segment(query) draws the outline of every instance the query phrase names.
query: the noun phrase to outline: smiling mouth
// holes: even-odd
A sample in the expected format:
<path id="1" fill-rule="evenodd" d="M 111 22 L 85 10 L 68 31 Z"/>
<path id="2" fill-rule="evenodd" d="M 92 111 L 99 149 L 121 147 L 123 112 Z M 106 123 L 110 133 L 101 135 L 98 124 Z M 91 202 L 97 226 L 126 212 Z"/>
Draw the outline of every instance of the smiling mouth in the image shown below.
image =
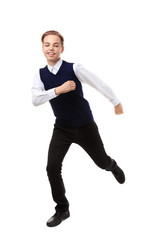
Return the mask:
<path id="1" fill-rule="evenodd" d="M 54 56 L 56 54 L 52 52 L 49 52 L 48 55 L 50 56 Z"/>

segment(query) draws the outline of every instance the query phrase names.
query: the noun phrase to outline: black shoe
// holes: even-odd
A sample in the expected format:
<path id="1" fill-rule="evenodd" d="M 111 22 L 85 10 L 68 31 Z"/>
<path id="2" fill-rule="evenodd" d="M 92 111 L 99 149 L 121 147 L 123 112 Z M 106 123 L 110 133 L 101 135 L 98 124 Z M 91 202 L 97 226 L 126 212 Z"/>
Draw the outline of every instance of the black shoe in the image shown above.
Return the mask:
<path id="1" fill-rule="evenodd" d="M 67 212 L 56 212 L 55 215 L 52 216 L 47 222 L 47 226 L 50 227 L 54 227 L 60 224 L 61 222 L 70 217 L 70 215 L 69 211 L 65 211 Z"/>
<path id="2" fill-rule="evenodd" d="M 121 168 L 117 165 L 114 169 L 114 170 L 111 171 L 114 176 L 119 183 L 122 184 L 125 182 L 125 175 Z"/>

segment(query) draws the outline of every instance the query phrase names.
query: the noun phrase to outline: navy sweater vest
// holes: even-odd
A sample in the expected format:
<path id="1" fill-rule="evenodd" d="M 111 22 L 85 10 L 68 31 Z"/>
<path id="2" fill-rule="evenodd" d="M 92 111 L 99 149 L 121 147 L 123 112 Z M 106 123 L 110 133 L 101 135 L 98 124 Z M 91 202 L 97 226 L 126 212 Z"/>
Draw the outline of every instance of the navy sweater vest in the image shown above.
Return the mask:
<path id="1" fill-rule="evenodd" d="M 45 90 L 47 90 L 58 87 L 59 86 L 66 82 L 66 81 L 71 80 L 75 81 L 76 85 L 76 89 L 73 91 L 64 94 L 60 94 L 60 95 L 50 100 L 50 103 L 53 110 L 54 114 L 56 117 L 56 125 L 64 127 L 74 128 L 79 127 L 85 126 L 86 125 L 93 121 L 93 117 L 89 104 L 85 98 L 84 100 L 82 87 L 81 83 L 76 76 L 73 70 L 73 63 L 69 63 L 64 61 L 63 62 L 57 74 L 55 75 L 49 71 L 47 66 L 41 69 L 40 70 L 40 76 L 45 88 Z"/>

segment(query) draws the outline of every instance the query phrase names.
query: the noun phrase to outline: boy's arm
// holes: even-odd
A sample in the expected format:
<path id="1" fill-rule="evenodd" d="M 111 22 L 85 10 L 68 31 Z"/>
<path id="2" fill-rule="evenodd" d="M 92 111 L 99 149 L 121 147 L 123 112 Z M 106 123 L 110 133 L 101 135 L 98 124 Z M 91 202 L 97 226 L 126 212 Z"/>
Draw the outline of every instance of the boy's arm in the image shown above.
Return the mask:
<path id="1" fill-rule="evenodd" d="M 60 86 L 46 91 L 44 87 L 44 85 L 40 78 L 39 71 L 38 71 L 35 76 L 32 88 L 32 102 L 34 106 L 38 106 L 56 97 L 61 94 L 69 92 L 75 90 L 75 88 L 76 86 L 74 81 L 68 81 L 63 84 Z"/>
<path id="2" fill-rule="evenodd" d="M 106 97 L 114 106 L 115 114 L 121 114 L 123 113 L 123 109 L 122 105 L 119 100 L 116 96 L 111 88 L 103 81 L 97 76 L 82 66 L 83 65 L 78 64 L 74 64 L 73 67 L 75 73 L 78 79 L 83 83 L 85 83 L 89 85 L 94 88 Z"/>
<path id="3" fill-rule="evenodd" d="M 39 70 L 35 75 L 32 87 L 32 102 L 34 106 L 38 106 L 56 97 L 55 90 L 54 88 L 46 91 L 44 87 L 44 85 L 40 78 Z"/>

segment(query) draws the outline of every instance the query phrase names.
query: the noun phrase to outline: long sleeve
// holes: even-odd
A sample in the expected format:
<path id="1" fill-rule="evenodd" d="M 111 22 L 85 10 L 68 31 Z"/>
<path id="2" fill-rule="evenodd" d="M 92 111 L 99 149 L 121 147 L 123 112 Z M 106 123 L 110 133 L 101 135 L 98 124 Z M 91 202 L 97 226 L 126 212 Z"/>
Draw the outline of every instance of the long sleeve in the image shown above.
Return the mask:
<path id="1" fill-rule="evenodd" d="M 57 95 L 55 93 L 54 88 L 46 91 L 44 87 L 44 85 L 40 78 L 40 75 L 38 70 L 37 73 L 35 75 L 32 87 L 32 102 L 34 106 L 38 106 L 56 97 Z"/>
<path id="2" fill-rule="evenodd" d="M 117 106 L 120 102 L 118 98 L 116 96 L 111 88 L 103 81 L 97 76 L 82 66 L 83 65 L 78 64 L 74 64 L 73 67 L 75 73 L 80 82 L 85 83 L 89 85 L 94 88 L 102 94 L 115 106 Z"/>

